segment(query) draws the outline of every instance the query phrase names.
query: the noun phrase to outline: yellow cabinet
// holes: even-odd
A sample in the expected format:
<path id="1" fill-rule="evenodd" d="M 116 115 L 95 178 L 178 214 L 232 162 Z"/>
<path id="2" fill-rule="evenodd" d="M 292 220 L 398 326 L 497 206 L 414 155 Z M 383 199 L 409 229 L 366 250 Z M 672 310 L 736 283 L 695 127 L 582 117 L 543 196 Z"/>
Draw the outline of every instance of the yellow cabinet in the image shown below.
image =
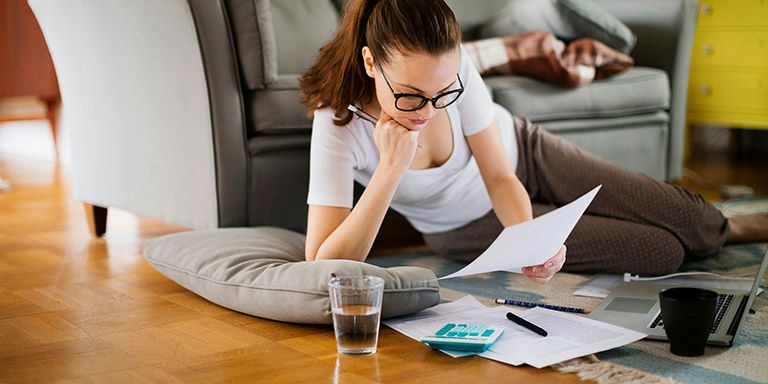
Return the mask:
<path id="1" fill-rule="evenodd" d="M 688 122 L 693 123 L 712 123 L 741 128 L 768 129 L 768 0 L 701 0 L 698 23 L 692 53 L 688 98 Z"/>

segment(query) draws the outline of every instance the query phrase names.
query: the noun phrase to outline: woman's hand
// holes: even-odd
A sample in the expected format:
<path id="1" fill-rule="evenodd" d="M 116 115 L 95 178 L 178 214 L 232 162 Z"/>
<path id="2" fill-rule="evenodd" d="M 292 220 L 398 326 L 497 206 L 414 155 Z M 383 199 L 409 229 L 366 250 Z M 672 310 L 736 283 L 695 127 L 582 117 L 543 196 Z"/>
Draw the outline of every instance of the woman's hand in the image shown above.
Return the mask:
<path id="1" fill-rule="evenodd" d="M 418 143 L 418 131 L 412 131 L 404 127 L 389 116 L 382 110 L 379 120 L 374 131 L 374 137 L 375 143 L 380 155 L 380 161 L 379 165 L 386 167 L 398 174 L 403 174 L 409 167 L 415 156 Z"/>
<path id="2" fill-rule="evenodd" d="M 541 265 L 531 266 L 522 268 L 522 272 L 526 277 L 535 282 L 542 284 L 547 283 L 554 275 L 557 272 L 562 268 L 566 258 L 566 246 L 562 245 L 557 253 L 551 258 Z"/>

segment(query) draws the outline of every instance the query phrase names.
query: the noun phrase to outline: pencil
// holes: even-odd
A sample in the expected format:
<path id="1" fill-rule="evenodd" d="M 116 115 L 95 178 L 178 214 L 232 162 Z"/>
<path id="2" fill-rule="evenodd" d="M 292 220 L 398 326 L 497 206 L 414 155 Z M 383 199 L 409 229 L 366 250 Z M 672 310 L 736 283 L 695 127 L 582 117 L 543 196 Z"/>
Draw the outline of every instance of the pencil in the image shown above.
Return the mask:
<path id="1" fill-rule="evenodd" d="M 541 307 L 547 309 L 555 310 L 559 311 L 575 313 L 581 313 L 586 314 L 591 313 L 591 309 L 587 308 L 581 308 L 561 306 L 536 303 L 521 301 L 501 299 L 496 299 L 493 301 L 497 304 L 501 304 L 512 305 L 531 308 L 536 307 Z"/>
<path id="2" fill-rule="evenodd" d="M 377 119 L 360 109 L 352 105 L 348 105 L 347 109 L 354 113 L 357 116 L 362 119 L 372 123 L 374 125 L 378 124 L 377 123 Z"/>

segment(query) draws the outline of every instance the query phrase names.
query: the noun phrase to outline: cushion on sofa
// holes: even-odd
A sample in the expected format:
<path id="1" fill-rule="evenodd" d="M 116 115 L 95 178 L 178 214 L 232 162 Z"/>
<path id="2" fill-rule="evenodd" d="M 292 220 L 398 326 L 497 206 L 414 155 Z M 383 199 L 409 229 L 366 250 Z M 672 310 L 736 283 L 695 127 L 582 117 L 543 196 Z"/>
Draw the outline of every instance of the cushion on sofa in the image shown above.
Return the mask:
<path id="1" fill-rule="evenodd" d="M 600 41 L 610 47 L 625 53 L 629 53 L 635 45 L 636 38 L 629 28 L 617 18 L 601 7 L 590 0 L 510 0 L 507 6 L 481 28 L 480 36 L 484 38 L 521 34 L 531 31 L 545 31 L 550 32 L 564 40 L 571 40 L 586 37 Z"/>
<path id="2" fill-rule="evenodd" d="M 478 1 L 456 0 L 445 0 L 445 2 L 452 10 L 462 30 L 462 37 L 464 41 L 470 41 L 479 38 L 480 32 L 486 22 L 504 8 L 509 0 L 486 0 Z"/>
<path id="3" fill-rule="evenodd" d="M 219 305 L 244 313 L 275 320 L 302 323 L 328 324 L 332 323 L 327 285 L 330 276 L 374 275 L 385 279 L 382 319 L 411 313 L 437 304 L 439 300 L 439 287 L 432 271 L 416 267 L 381 268 L 367 263 L 345 260 L 304 261 L 305 236 L 285 229 L 270 227 L 233 228 L 193 231 L 167 235 L 147 241 L 144 252 L 145 259 L 162 274 L 195 293 Z"/>
<path id="4" fill-rule="evenodd" d="M 313 62 L 321 46 L 331 39 L 337 27 L 339 19 L 339 14 L 335 4 L 329 0 L 271 0 L 271 11 L 277 50 L 278 75 L 287 74 L 299 74 L 305 71 Z"/>
<path id="5" fill-rule="evenodd" d="M 251 90 L 263 88 L 277 81 L 280 74 L 300 74 L 310 65 L 322 44 L 330 38 L 335 30 L 339 19 L 338 9 L 331 0 L 226 0 L 225 3 L 230 20 L 234 40 L 237 47 L 239 66 L 246 85 Z"/>
<path id="6" fill-rule="evenodd" d="M 668 78 L 665 72 L 657 69 L 642 67 L 634 67 L 609 79 L 602 80 L 572 89 L 566 90 L 559 86 L 547 84 L 530 78 L 518 76 L 506 76 L 486 77 L 485 81 L 492 93 L 494 101 L 508 109 L 512 114 L 526 117 L 534 121 L 615 117 L 659 111 L 668 109 L 670 104 L 670 94 Z"/>

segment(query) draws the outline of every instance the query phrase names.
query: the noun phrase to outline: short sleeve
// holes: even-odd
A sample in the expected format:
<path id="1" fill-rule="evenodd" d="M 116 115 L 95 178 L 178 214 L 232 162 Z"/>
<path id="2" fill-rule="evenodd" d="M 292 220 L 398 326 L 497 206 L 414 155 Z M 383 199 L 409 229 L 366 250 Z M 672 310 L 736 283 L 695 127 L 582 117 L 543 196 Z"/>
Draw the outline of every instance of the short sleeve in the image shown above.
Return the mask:
<path id="1" fill-rule="evenodd" d="M 314 112 L 310 149 L 310 167 L 309 188 L 307 204 L 353 208 L 353 198 L 355 157 L 352 147 L 353 141 L 349 126 L 340 127 L 333 124 L 334 115 L 331 109 L 321 109 Z"/>
<path id="2" fill-rule="evenodd" d="M 460 65 L 459 74 L 465 90 L 456 104 L 459 112 L 463 132 L 465 136 L 469 136 L 478 133 L 489 126 L 495 117 L 495 111 L 491 97 L 486 85 L 462 44 L 461 44 L 460 53 Z"/>

